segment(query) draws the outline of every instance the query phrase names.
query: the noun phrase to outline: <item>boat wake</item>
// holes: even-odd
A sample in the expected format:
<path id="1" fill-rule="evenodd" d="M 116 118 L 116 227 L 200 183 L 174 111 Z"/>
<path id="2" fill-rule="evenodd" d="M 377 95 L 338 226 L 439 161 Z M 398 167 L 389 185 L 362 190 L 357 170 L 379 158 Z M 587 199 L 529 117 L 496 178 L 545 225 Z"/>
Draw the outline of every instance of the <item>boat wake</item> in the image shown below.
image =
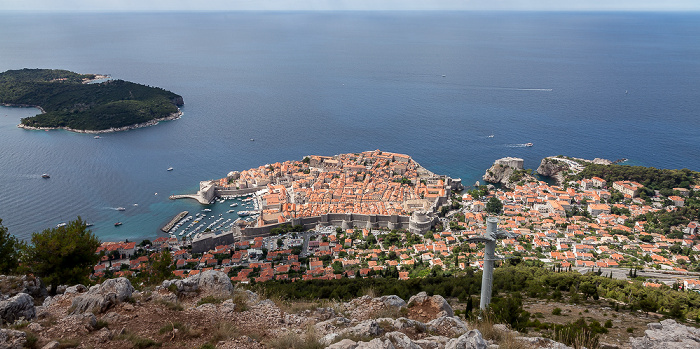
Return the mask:
<path id="1" fill-rule="evenodd" d="M 525 143 L 521 144 L 506 144 L 505 147 L 514 148 L 522 148 L 529 147 L 533 146 L 529 143 Z"/>

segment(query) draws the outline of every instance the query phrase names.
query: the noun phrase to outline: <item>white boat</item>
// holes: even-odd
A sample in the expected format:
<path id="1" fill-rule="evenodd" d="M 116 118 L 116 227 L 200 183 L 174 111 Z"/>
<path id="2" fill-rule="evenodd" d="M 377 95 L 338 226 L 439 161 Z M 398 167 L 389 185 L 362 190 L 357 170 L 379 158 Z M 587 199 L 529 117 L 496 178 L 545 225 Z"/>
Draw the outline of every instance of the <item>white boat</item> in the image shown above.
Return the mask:
<path id="1" fill-rule="evenodd" d="M 166 170 L 168 171 L 172 171 L 173 169 L 173 167 L 170 167 Z"/>
<path id="2" fill-rule="evenodd" d="M 494 137 L 493 133 L 492 135 L 489 135 L 488 138 L 494 138 Z"/>
<path id="3" fill-rule="evenodd" d="M 115 209 L 118 211 L 124 211 L 127 209 L 123 207 L 119 207 Z"/>
<path id="4" fill-rule="evenodd" d="M 526 143 L 525 146 L 528 147 L 532 147 L 533 145 L 533 143 Z"/>
<path id="5" fill-rule="evenodd" d="M 98 135 L 97 135 L 92 138 L 96 139 L 98 139 L 102 138 Z"/>
<path id="6" fill-rule="evenodd" d="M 60 223 L 56 225 L 57 228 L 66 226 L 68 224 L 64 222 Z"/>
<path id="7" fill-rule="evenodd" d="M 229 206 L 231 207 L 237 207 L 238 205 L 238 203 L 234 203 Z"/>
<path id="8" fill-rule="evenodd" d="M 46 179 L 50 178 L 49 174 L 45 173 L 40 176 L 45 179 Z"/>
<path id="9" fill-rule="evenodd" d="M 204 211 L 202 212 L 211 212 L 212 210 L 208 208 L 206 208 L 202 210 Z"/>

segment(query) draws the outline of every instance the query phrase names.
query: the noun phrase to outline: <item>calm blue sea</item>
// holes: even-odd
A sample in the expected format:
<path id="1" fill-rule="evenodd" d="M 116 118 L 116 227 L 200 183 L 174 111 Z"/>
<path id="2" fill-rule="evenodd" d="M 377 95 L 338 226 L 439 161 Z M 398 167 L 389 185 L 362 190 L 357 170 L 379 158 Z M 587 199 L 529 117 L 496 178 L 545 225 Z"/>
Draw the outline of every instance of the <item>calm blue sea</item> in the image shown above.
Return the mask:
<path id="1" fill-rule="evenodd" d="M 561 154 L 587 158 L 630 159 L 629 164 L 700 170 L 700 13 L 437 13 L 353 12 L 349 13 L 200 13 L 42 14 L 0 13 L 0 71 L 23 68 L 61 68 L 83 73 L 100 73 L 173 91 L 184 96 L 183 118 L 148 128 L 106 135 L 101 138 L 62 131 L 26 131 L 15 127 L 21 118 L 37 113 L 34 109 L 0 108 L 0 217 L 11 232 L 21 238 L 79 216 L 94 224 L 93 231 L 105 241 L 162 237 L 158 229 L 180 210 L 201 211 L 195 202 L 167 200 L 169 194 L 195 192 L 200 180 L 224 177 L 228 172 L 315 154 L 327 155 L 376 149 L 408 154 L 433 172 L 460 178 L 472 185 L 497 158 L 508 156 L 524 157 L 526 167 L 535 168 L 542 157 Z M 221 213 L 230 207 L 220 204 L 214 210 Z M 39 177 L 43 172 L 52 175 L 47 181 Z"/>

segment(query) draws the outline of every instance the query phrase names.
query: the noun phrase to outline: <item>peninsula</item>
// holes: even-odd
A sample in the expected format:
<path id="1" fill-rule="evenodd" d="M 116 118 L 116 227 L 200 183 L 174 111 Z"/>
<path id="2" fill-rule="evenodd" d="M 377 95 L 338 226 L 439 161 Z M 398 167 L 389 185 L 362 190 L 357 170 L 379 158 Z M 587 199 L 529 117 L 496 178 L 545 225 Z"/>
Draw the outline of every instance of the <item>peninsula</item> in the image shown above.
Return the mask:
<path id="1" fill-rule="evenodd" d="M 19 127 L 29 129 L 64 129 L 76 132 L 97 133 L 118 131 L 153 125 L 160 121 L 179 118 L 181 113 L 178 107 L 184 104 L 182 97 L 166 90 L 121 80 L 109 80 L 107 76 L 91 74 L 80 74 L 65 70 L 39 69 L 10 70 L 0 73 L 0 103 L 5 106 L 36 107 L 43 112 L 35 116 L 22 119 Z"/>

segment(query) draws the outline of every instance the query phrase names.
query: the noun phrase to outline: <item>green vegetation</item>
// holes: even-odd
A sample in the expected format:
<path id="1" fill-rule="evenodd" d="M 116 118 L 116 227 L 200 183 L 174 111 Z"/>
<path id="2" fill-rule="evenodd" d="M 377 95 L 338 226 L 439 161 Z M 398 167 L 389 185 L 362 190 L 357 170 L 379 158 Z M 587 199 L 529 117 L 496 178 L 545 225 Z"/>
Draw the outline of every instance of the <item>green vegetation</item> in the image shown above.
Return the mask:
<path id="1" fill-rule="evenodd" d="M 632 283 L 623 280 L 612 279 L 592 273 L 582 275 L 576 272 L 554 272 L 535 263 L 522 262 L 514 266 L 503 266 L 495 269 L 493 288 L 495 292 L 492 302 L 498 319 L 516 327 L 530 326 L 531 324 L 522 312 L 521 294 L 540 299 L 558 299 L 567 294 L 569 303 L 580 304 L 603 297 L 623 303 L 627 309 L 661 313 L 680 319 L 698 319 L 700 315 L 700 293 L 676 291 L 669 287 L 652 288 L 643 286 L 639 280 Z M 471 296 L 480 294 L 481 273 L 467 273 L 466 275 L 453 277 L 436 276 L 403 280 L 380 278 L 296 281 L 270 281 L 255 285 L 256 290 L 268 294 L 274 294 L 286 299 L 303 299 L 307 300 L 328 299 L 346 300 L 362 296 L 364 290 L 372 289 L 377 296 L 386 295 L 397 295 L 405 300 L 423 290 L 430 295 L 439 294 L 445 297 L 454 297 L 465 303 Z M 592 324 L 597 331 L 599 327 L 605 330 L 603 326 Z"/>
<path id="2" fill-rule="evenodd" d="M 658 169 L 651 167 L 632 166 L 622 165 L 609 165 L 587 164 L 585 168 L 575 176 L 576 180 L 587 178 L 591 178 L 596 176 L 605 179 L 610 187 L 614 181 L 628 180 L 637 182 L 652 190 L 656 190 L 678 188 L 688 188 L 700 178 L 700 173 L 685 169 L 678 170 Z"/>
<path id="3" fill-rule="evenodd" d="M 486 205 L 486 211 L 489 213 L 495 214 L 499 214 L 503 209 L 503 204 L 499 199 L 494 196 L 489 199 L 489 200 Z"/>
<path id="4" fill-rule="evenodd" d="M 79 74 L 64 70 L 36 69 L 24 69 L 20 70 L 9 70 L 0 74 L 0 103 L 19 105 L 40 106 L 46 113 L 23 119 L 21 124 L 32 127 L 66 127 L 77 130 L 103 130 L 134 125 L 165 117 L 178 112 L 178 106 L 183 104 L 182 97 L 163 89 L 120 80 L 112 80 L 101 83 L 86 84 L 82 81 L 95 78 L 93 74 Z"/>
<path id="5" fill-rule="evenodd" d="M 22 264 L 26 271 L 42 278 L 45 283 L 52 285 L 51 294 L 55 294 L 58 285 L 69 284 L 87 283 L 87 278 L 90 274 L 94 265 L 99 261 L 100 255 L 94 253 L 101 243 L 94 234 L 86 228 L 86 223 L 78 217 L 75 221 L 72 221 L 65 226 L 47 229 L 41 232 L 32 234 L 31 242 L 22 255 Z"/>
<path id="6" fill-rule="evenodd" d="M 7 228 L 2 225 L 2 219 L 0 219 L 0 274 L 10 274 L 15 272 L 19 265 L 19 252 L 23 244 L 15 237 L 9 234 Z"/>

